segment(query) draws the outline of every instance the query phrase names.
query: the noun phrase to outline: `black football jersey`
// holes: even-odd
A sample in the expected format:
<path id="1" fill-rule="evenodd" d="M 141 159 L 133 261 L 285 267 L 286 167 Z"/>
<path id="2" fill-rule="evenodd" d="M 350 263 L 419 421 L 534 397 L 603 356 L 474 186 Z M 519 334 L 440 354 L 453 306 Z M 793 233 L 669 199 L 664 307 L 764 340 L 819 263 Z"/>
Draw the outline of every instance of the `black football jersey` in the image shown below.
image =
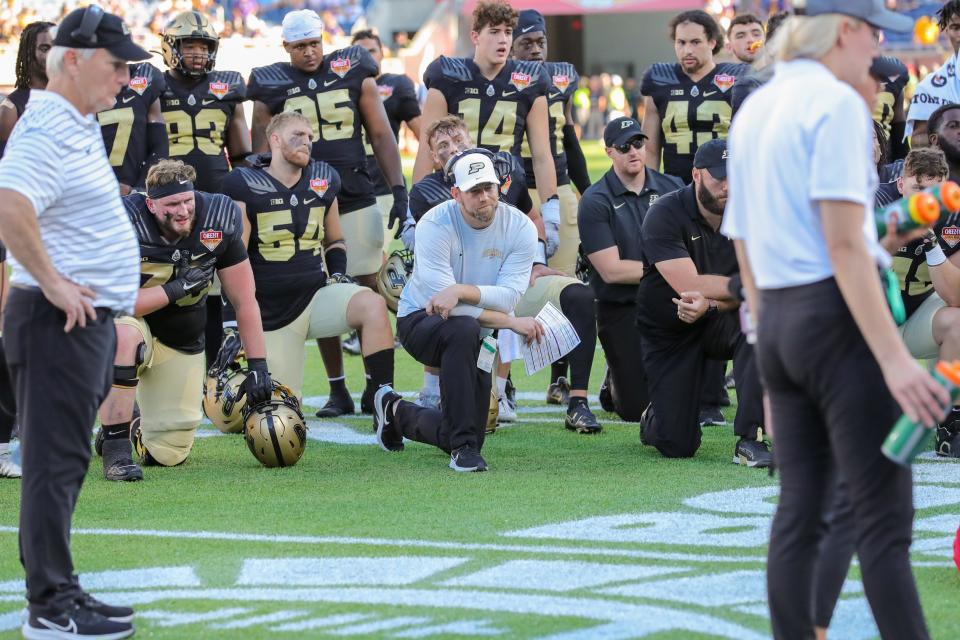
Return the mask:
<path id="1" fill-rule="evenodd" d="M 264 329 L 270 331 L 286 326 L 301 314 L 326 279 L 323 259 L 324 217 L 337 196 L 341 186 L 340 177 L 334 168 L 325 162 L 311 161 L 294 188 L 289 188 L 275 179 L 262 167 L 242 167 L 232 172 L 224 181 L 224 194 L 237 201 L 245 203 L 247 217 L 251 230 L 248 250 L 256 284 L 257 296 Z"/>
<path id="2" fill-rule="evenodd" d="M 164 285 L 174 277 L 176 264 L 187 260 L 192 266 L 214 260 L 218 270 L 233 266 L 248 258 L 242 239 L 242 223 L 239 209 L 233 201 L 225 196 L 196 191 L 195 196 L 195 226 L 190 235 L 175 243 L 168 242 L 162 235 L 154 215 L 147 209 L 145 196 L 136 192 L 123 198 L 127 213 L 137 234 L 141 253 L 141 289 Z M 145 316 L 145 320 L 154 336 L 167 346 L 192 354 L 204 351 L 204 335 L 207 315 L 206 304 L 209 285 L 196 294 L 185 297 Z"/>
<path id="3" fill-rule="evenodd" d="M 567 124 L 565 115 L 567 106 L 579 84 L 579 74 L 572 64 L 564 62 L 543 62 L 550 79 L 550 83 L 547 95 L 549 111 L 550 145 L 556 167 L 557 185 L 570 184 L 563 142 L 563 127 Z M 529 147 L 529 141 L 525 137 L 522 149 L 522 154 L 526 175 L 526 182 L 533 189 L 536 185 L 533 167 L 532 154 Z"/>
<path id="4" fill-rule="evenodd" d="M 399 134 L 402 124 L 421 115 L 420 106 L 413 83 L 407 76 L 399 74 L 383 74 L 376 79 L 381 100 L 395 138 L 399 140 Z M 365 145 L 367 170 L 374 184 L 374 189 L 377 196 L 390 194 L 391 190 L 376 161 L 372 148 L 367 135 Z"/>
<path id="5" fill-rule="evenodd" d="M 904 90 L 910 79 L 909 72 L 904 63 L 897 58 L 888 56 L 882 56 L 885 60 L 895 63 L 900 71 L 897 75 L 884 81 L 881 90 L 878 94 L 872 118 L 882 127 L 886 137 L 890 137 L 895 105 L 904 101 Z"/>
<path id="6" fill-rule="evenodd" d="M 6 95 L 5 100 L 9 100 L 14 106 L 16 110 L 18 119 L 22 116 L 30 95 L 31 90 L 29 87 L 24 89 L 16 89 Z"/>
<path id="7" fill-rule="evenodd" d="M 533 206 L 527 187 L 524 168 L 520 160 L 507 152 L 496 153 L 494 165 L 501 182 L 500 199 L 525 213 L 529 213 Z M 412 187 L 409 196 L 409 208 L 414 220 L 418 222 L 426 213 L 436 206 L 452 198 L 450 183 L 446 181 L 442 170 L 437 170 L 423 178 Z"/>
<path id="8" fill-rule="evenodd" d="M 166 89 L 161 95 L 161 105 L 169 139 L 169 156 L 193 166 L 197 173 L 196 189 L 219 194 L 221 182 L 230 169 L 225 152 L 227 130 L 234 113 L 246 98 L 246 87 L 240 74 L 234 71 L 212 71 L 198 81 L 191 79 L 184 81 L 175 79 L 169 71 L 164 74 Z"/>
<path id="9" fill-rule="evenodd" d="M 441 56 L 429 64 L 422 79 L 428 89 L 436 89 L 444 95 L 449 113 L 458 115 L 465 121 L 474 144 L 494 152 L 506 151 L 519 157 L 526 132 L 526 120 L 535 99 L 546 94 L 550 83 L 545 66 L 541 62 L 508 60 L 493 81 L 484 77 L 472 58 L 458 58 Z"/>
<path id="10" fill-rule="evenodd" d="M 144 165 L 147 158 L 147 116 L 150 107 L 166 89 L 166 83 L 162 72 L 147 62 L 129 64 L 130 82 L 117 96 L 113 108 L 97 114 L 107 155 L 119 182 L 131 186 L 142 185 L 145 178 Z"/>
<path id="11" fill-rule="evenodd" d="M 314 141 L 312 151 L 313 158 L 330 164 L 340 175 L 342 187 L 339 197 L 339 210 L 341 215 L 375 204 L 372 180 L 367 172 L 363 138 L 363 124 L 359 106 L 363 81 L 369 77 L 376 77 L 379 69 L 368 51 L 357 45 L 325 55 L 322 64 L 314 74 L 306 74 L 287 62 L 252 69 L 250 77 L 249 98 L 265 103 L 271 114 L 287 111 L 299 111 L 313 123 Z"/>
<path id="12" fill-rule="evenodd" d="M 694 155 L 699 145 L 716 138 L 726 138 L 732 115 L 731 102 L 732 94 L 731 90 L 738 76 L 748 72 L 750 67 L 744 64 L 718 63 L 712 71 L 695 84 L 683 71 L 678 63 L 656 63 L 644 75 L 641 86 L 642 94 L 653 99 L 661 120 L 662 164 L 664 173 L 679 177 L 689 184 L 692 180 L 692 168 Z"/>

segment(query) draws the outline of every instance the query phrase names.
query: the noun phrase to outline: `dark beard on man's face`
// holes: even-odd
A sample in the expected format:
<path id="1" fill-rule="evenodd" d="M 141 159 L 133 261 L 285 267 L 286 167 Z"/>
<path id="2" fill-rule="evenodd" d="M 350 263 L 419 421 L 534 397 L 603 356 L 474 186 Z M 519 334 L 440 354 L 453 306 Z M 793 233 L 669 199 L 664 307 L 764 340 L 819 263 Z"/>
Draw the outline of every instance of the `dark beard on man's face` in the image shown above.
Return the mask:
<path id="1" fill-rule="evenodd" d="M 944 153 L 951 170 L 951 173 L 956 173 L 958 168 L 960 170 L 960 147 L 955 146 L 954 144 L 941 137 L 938 141 L 938 145 Z"/>
<path id="2" fill-rule="evenodd" d="M 714 196 L 705 185 L 701 184 L 697 190 L 697 197 L 700 204 L 708 211 L 712 214 L 720 216 L 724 215 L 725 203 L 721 203 L 719 199 Z"/>

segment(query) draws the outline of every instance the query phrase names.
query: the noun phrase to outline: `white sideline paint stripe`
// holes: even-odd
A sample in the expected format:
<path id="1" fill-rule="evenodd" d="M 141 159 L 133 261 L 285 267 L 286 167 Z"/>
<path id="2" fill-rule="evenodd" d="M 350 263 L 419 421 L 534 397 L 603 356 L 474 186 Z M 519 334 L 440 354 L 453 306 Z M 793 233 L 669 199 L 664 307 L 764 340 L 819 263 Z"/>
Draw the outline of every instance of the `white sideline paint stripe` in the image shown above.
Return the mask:
<path id="1" fill-rule="evenodd" d="M 477 621 L 461 621 L 417 628 L 393 633 L 391 637 L 400 638 L 421 638 L 438 635 L 487 636 L 496 636 L 506 634 L 507 630 L 491 626 L 491 622 L 487 619 Z"/>
<path id="2" fill-rule="evenodd" d="M 231 608 L 223 608 L 201 613 L 188 613 L 157 610 L 137 611 L 137 617 L 156 620 L 157 626 L 168 627 L 187 625 L 223 619 L 246 614 L 253 610 L 247 608 L 233 607 Z"/>
<path id="3" fill-rule="evenodd" d="M 146 588 L 178 586 L 189 587 L 201 587 L 201 582 L 193 567 L 187 566 L 179 567 L 146 567 L 139 569 L 105 571 L 80 574 L 79 579 L 88 591 Z M 11 592 L 22 594 L 25 590 L 25 582 L 21 580 L 0 582 L 0 592 Z"/>
<path id="4" fill-rule="evenodd" d="M 283 610 L 272 613 L 260 615 L 233 621 L 207 625 L 213 629 L 240 629 L 263 624 L 277 622 L 310 615 L 310 612 L 304 611 L 298 611 Z"/>
<path id="5" fill-rule="evenodd" d="M 356 635 L 367 635 L 379 632 L 425 624 L 431 621 L 431 618 L 419 616 L 400 616 L 384 620 L 358 624 L 327 631 L 328 634 L 341 636 Z"/>
<path id="6" fill-rule="evenodd" d="M 489 551 L 563 555 L 622 557 L 704 563 L 741 563 L 746 562 L 765 563 L 766 555 L 711 555 L 670 552 L 662 552 L 607 548 L 481 543 L 466 543 L 439 541 L 388 539 L 382 538 L 358 538 L 334 536 L 302 536 L 259 534 L 247 534 L 231 532 L 143 530 L 99 528 L 72 529 L 72 535 L 141 537 L 249 542 L 284 543 L 323 545 L 352 545 L 386 547 Z M 17 527 L 0 525 L 0 533 L 18 533 Z"/>
<path id="7" fill-rule="evenodd" d="M 341 614 L 311 619 L 304 621 L 292 623 L 271 627 L 271 631 L 300 631 L 320 628 L 341 625 L 368 619 L 374 616 L 370 614 L 348 613 L 350 614 Z"/>
<path id="8" fill-rule="evenodd" d="M 545 402 L 545 392 L 532 392 L 526 391 L 522 392 L 518 391 L 515 395 L 516 399 L 523 401 Z M 304 406 L 321 407 L 326 403 L 329 397 L 328 395 L 317 395 L 303 398 L 302 402 Z M 414 398 L 418 398 L 420 391 L 397 391 L 404 399 Z M 588 401 L 594 404 L 599 403 L 599 397 L 596 395 L 588 395 Z M 361 399 L 361 393 L 351 393 L 351 397 L 356 401 Z M 562 406 L 554 405 L 557 410 L 563 410 Z M 543 409 L 550 409 L 552 406 L 544 406 Z"/>

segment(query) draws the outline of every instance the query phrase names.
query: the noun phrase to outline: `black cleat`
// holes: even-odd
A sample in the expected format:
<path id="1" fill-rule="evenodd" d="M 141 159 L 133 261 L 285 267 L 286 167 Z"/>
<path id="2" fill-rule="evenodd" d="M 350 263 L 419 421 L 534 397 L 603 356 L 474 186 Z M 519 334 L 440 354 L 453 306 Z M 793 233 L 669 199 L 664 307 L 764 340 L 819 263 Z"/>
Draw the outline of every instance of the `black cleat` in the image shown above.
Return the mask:
<path id="1" fill-rule="evenodd" d="M 487 464 L 478 451 L 469 445 L 465 445 L 452 452 L 449 467 L 455 471 L 460 472 L 482 472 L 488 469 Z"/>
<path id="2" fill-rule="evenodd" d="M 943 457 L 960 458 L 960 410 L 953 408 L 943 424 L 937 426 L 936 431 L 936 441 L 935 450 L 937 455 Z"/>
<path id="3" fill-rule="evenodd" d="M 733 463 L 743 465 L 752 468 L 767 468 L 772 464 L 773 458 L 768 445 L 762 440 L 762 433 L 758 435 L 761 439 L 754 439 L 740 438 L 736 444 L 733 459 Z"/>
<path id="4" fill-rule="evenodd" d="M 594 434 L 602 432 L 602 427 L 599 423 L 587 404 L 584 402 L 578 402 L 566 412 L 565 427 L 570 430 L 580 434 Z"/>
<path id="5" fill-rule="evenodd" d="M 570 393 L 570 388 L 569 383 L 566 378 L 561 376 L 554 382 L 549 385 L 546 395 L 546 402 L 549 406 L 551 404 L 558 405 L 565 405 L 569 403 Z"/>
<path id="6" fill-rule="evenodd" d="M 99 600 L 84 591 L 82 596 L 76 601 L 80 606 L 99 614 L 111 621 L 115 622 L 128 623 L 133 621 L 134 615 L 134 609 L 127 607 L 110 605 Z"/>
<path id="7" fill-rule="evenodd" d="M 342 350 L 347 353 L 353 355 L 359 355 L 362 353 L 360 341 L 357 332 L 352 332 L 346 339 L 342 341 Z"/>
<path id="8" fill-rule="evenodd" d="M 715 425 L 720 426 L 728 424 L 719 406 L 715 405 L 705 405 L 700 408 L 699 419 L 699 423 L 701 427 L 709 425 Z"/>
<path id="9" fill-rule="evenodd" d="M 394 392 L 390 386 L 384 385 L 378 389 L 374 395 L 373 404 L 375 405 L 374 426 L 379 446 L 385 451 L 394 452 L 402 451 L 404 447 L 402 434 L 397 430 L 392 416 L 389 416 L 389 405 L 401 399 L 400 395 Z"/>
<path id="10" fill-rule="evenodd" d="M 377 390 L 368 385 L 361 396 L 361 400 L 360 404 L 361 408 L 361 413 L 367 415 L 373 415 L 375 410 L 374 403 L 374 397 Z"/>
<path id="11" fill-rule="evenodd" d="M 111 481 L 126 482 L 143 480 L 143 472 L 140 466 L 133 461 L 133 448 L 130 440 L 122 439 L 118 440 L 104 440 L 102 445 L 104 478 Z"/>
<path id="12" fill-rule="evenodd" d="M 349 392 L 332 392 L 324 406 L 321 409 L 317 410 L 315 415 L 320 418 L 335 418 L 344 415 L 351 415 L 355 413 L 355 404 Z"/>
<path id="13" fill-rule="evenodd" d="M 76 603 L 72 609 L 58 616 L 47 616 L 31 613 L 21 628 L 22 636 L 29 640 L 64 640 L 75 639 L 122 640 L 133 635 L 135 631 L 131 622 L 121 622 L 111 621 L 101 614 Z"/>
<path id="14" fill-rule="evenodd" d="M 105 437 L 104 431 L 102 425 L 98 430 L 96 436 L 94 444 L 94 448 L 97 456 L 102 456 L 102 450 Z"/>
<path id="15" fill-rule="evenodd" d="M 607 370 L 599 391 L 599 401 L 600 405 L 603 410 L 611 413 L 615 412 L 615 406 L 613 398 L 613 390 L 609 368 Z"/>

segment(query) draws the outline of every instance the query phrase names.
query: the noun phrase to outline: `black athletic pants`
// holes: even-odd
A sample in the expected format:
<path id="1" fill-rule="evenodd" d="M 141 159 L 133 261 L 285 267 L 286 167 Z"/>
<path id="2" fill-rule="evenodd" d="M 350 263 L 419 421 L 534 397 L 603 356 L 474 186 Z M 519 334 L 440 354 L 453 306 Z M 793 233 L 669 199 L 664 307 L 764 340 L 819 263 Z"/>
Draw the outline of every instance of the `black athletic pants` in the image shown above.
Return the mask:
<path id="1" fill-rule="evenodd" d="M 76 325 L 68 334 L 63 331 L 66 315 L 47 301 L 38 289 L 11 288 L 4 320 L 4 339 L 21 430 L 23 472 L 19 538 L 21 559 L 26 574 L 27 596 L 32 613 L 54 617 L 64 612 L 81 593 L 73 565 L 70 549 L 70 529 L 72 516 L 91 457 L 91 435 L 97 412 L 111 386 L 116 339 L 113 316 L 108 310 L 98 308 L 96 321 L 87 320 L 85 329 Z"/>
<path id="2" fill-rule="evenodd" d="M 733 359 L 737 389 L 738 405 L 733 431 L 742 438 L 756 438 L 757 430 L 763 423 L 762 391 L 759 381 L 754 351 L 741 332 L 738 311 L 709 314 L 681 333 L 668 332 L 647 328 L 640 328 L 644 367 L 647 372 L 651 407 L 641 425 L 642 443 L 654 446 L 666 457 L 692 457 L 702 443 L 699 412 L 705 372 L 710 358 L 718 360 Z"/>
<path id="3" fill-rule="evenodd" d="M 604 352 L 612 386 L 612 395 L 615 413 L 624 421 L 638 422 L 649 403 L 646 374 L 643 362 L 640 335 L 635 323 L 636 313 L 636 305 L 632 303 L 620 303 L 606 302 L 597 300 L 596 304 L 597 332 Z"/>
<path id="4" fill-rule="evenodd" d="M 881 454 L 881 443 L 901 412 L 887 390 L 882 373 L 853 319 L 833 278 L 810 285 L 762 292 L 762 317 L 758 335 L 760 364 L 772 411 L 781 489 L 768 552 L 768 590 L 773 632 L 777 639 L 814 638 L 814 582 L 822 517 L 834 483 L 833 466 L 846 483 L 864 588 L 882 637 L 925 640 L 928 636 L 909 560 L 913 511 L 911 470 L 894 464 Z"/>
<path id="5" fill-rule="evenodd" d="M 422 310 L 397 319 L 397 332 L 404 349 L 421 364 L 439 368 L 441 410 L 425 408 L 413 403 L 401 401 L 395 413 L 395 422 L 406 438 L 436 446 L 448 453 L 465 445 L 470 445 L 479 451 L 482 447 L 490 404 L 491 374 L 476 367 L 481 341 L 481 328 L 476 319 L 464 316 L 454 316 L 444 320 L 438 315 L 428 315 Z"/>
<path id="6" fill-rule="evenodd" d="M 12 383 L 9 377 L 3 340 L 0 336 L 0 444 L 7 443 L 10 441 L 15 422 L 15 415 L 16 411 Z"/>
<path id="7" fill-rule="evenodd" d="M 831 484 L 831 493 L 826 503 L 830 507 L 821 519 L 820 538 L 814 575 L 815 611 L 814 620 L 817 627 L 828 628 L 845 582 L 856 547 L 856 535 L 853 507 L 848 496 L 848 489 L 845 482 L 836 474 L 836 478 Z"/>
<path id="8" fill-rule="evenodd" d="M 584 284 L 574 284 L 564 288 L 558 298 L 561 305 L 561 311 L 567 318 L 576 331 L 580 339 L 580 343 L 565 357 L 570 367 L 570 381 L 571 389 L 580 390 L 588 389 L 591 371 L 596 348 L 597 330 L 597 323 L 593 307 L 594 301 L 592 288 Z"/>

